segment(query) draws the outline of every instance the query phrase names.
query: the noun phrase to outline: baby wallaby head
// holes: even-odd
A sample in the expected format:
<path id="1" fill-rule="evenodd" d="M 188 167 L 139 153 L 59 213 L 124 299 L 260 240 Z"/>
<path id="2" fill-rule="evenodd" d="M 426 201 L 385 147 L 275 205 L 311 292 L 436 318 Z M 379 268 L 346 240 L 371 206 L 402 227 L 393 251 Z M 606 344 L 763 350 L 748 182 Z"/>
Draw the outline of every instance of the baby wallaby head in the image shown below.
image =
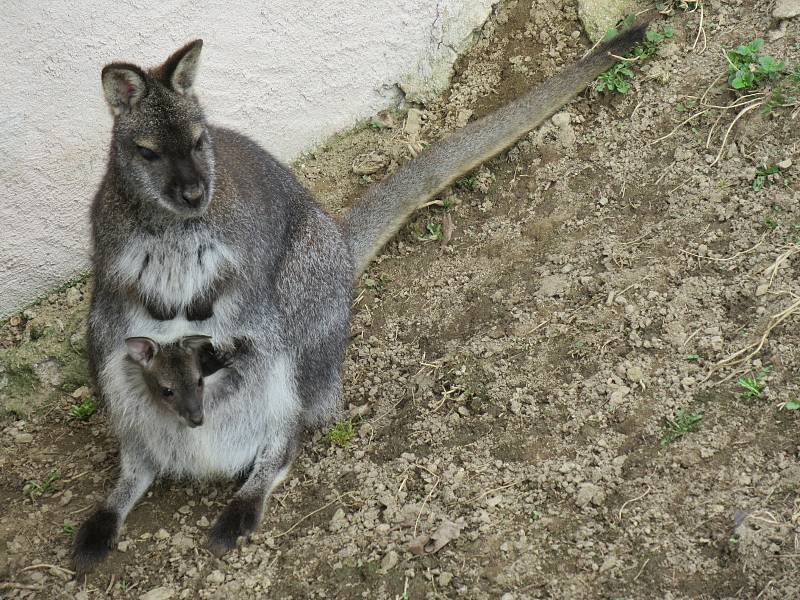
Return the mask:
<path id="1" fill-rule="evenodd" d="M 204 416 L 203 402 L 204 384 L 202 364 L 204 354 L 212 352 L 211 337 L 198 335 L 184 337 L 176 342 L 162 345 L 149 338 L 143 337 L 133 337 L 125 339 L 130 360 L 141 368 L 143 378 L 153 400 L 163 404 L 173 411 L 190 427 L 202 426 Z"/>
<path id="2" fill-rule="evenodd" d="M 134 199 L 183 218 L 199 217 L 206 211 L 213 192 L 214 164 L 212 143 L 201 108 L 192 90 L 203 40 L 195 40 L 177 51 L 160 66 L 147 70 L 128 63 L 111 63 L 102 70 L 102 85 L 106 100 L 114 116 L 112 158 L 115 173 L 121 180 L 127 194 Z"/>

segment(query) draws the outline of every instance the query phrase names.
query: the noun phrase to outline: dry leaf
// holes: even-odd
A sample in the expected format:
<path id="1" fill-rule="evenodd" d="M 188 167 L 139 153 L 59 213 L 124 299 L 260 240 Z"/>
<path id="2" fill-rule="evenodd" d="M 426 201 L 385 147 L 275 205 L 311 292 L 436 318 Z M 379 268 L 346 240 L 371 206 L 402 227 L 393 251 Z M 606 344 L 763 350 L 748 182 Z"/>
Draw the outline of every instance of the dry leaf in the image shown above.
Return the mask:
<path id="1" fill-rule="evenodd" d="M 437 552 L 448 543 L 453 540 L 458 538 L 464 525 L 455 523 L 451 521 L 444 521 L 442 524 L 432 536 L 432 541 L 424 546 L 425 553 L 433 553 Z"/>

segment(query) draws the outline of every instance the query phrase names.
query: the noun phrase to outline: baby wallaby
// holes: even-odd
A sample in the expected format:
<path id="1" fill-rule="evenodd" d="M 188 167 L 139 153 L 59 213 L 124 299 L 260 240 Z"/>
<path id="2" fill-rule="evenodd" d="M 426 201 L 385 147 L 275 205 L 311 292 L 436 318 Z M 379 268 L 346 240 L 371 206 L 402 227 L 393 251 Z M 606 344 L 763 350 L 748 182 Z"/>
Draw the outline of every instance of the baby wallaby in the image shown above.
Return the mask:
<path id="1" fill-rule="evenodd" d="M 204 379 L 219 370 L 229 365 L 221 355 L 215 352 L 210 336 L 194 335 L 184 337 L 175 342 L 162 345 L 147 337 L 130 337 L 125 339 L 130 363 L 140 374 L 152 400 L 161 404 L 173 412 L 189 427 L 197 427 L 203 425 L 204 415 Z"/>

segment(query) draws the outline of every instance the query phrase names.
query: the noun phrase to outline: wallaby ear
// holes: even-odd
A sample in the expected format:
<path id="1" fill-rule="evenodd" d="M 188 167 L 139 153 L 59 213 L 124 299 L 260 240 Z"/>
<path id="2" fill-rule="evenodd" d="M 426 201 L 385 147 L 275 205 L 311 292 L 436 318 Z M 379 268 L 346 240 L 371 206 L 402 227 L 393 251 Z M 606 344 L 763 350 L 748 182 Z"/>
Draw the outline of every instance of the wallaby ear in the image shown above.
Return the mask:
<path id="1" fill-rule="evenodd" d="M 137 66 L 126 63 L 111 63 L 102 70 L 101 79 L 105 97 L 114 115 L 118 115 L 132 109 L 138 101 L 147 94 L 147 86 L 144 72 Z"/>
<path id="2" fill-rule="evenodd" d="M 160 347 L 158 343 L 149 338 L 143 337 L 128 337 L 125 341 L 127 347 L 128 355 L 132 360 L 144 368 L 148 368 L 152 363 L 154 357 L 160 351 Z"/>
<path id="3" fill-rule="evenodd" d="M 187 44 L 172 54 L 158 70 L 161 80 L 175 91 L 181 94 L 185 94 L 190 93 L 195 80 L 201 50 L 203 43 L 202 39 L 197 39 Z"/>
<path id="4" fill-rule="evenodd" d="M 180 339 L 180 344 L 183 348 L 194 351 L 201 350 L 205 345 L 210 345 L 212 339 L 210 336 L 202 335 L 195 335 L 191 336 L 186 336 Z"/>

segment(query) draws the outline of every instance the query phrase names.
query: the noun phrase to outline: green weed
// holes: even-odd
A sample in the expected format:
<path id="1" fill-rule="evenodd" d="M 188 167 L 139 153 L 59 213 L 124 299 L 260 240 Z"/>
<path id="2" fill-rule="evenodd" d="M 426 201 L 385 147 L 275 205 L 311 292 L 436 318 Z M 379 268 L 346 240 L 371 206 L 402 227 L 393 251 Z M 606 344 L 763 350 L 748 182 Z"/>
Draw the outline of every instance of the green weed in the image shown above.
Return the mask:
<path id="1" fill-rule="evenodd" d="M 635 73 L 631 67 L 635 62 L 645 60 L 656 54 L 660 43 L 673 36 L 674 32 L 671 27 L 666 27 L 662 33 L 654 31 L 647 31 L 643 42 L 634 46 L 630 54 L 623 60 L 617 63 L 608 70 L 599 76 L 595 89 L 600 92 L 608 91 L 626 94 L 631 88 L 631 79 L 635 78 Z M 613 39 L 619 33 L 617 29 L 612 29 L 606 35 L 606 39 Z"/>
<path id="2" fill-rule="evenodd" d="M 390 280 L 386 274 L 381 273 L 378 277 L 367 277 L 364 281 L 364 285 L 368 288 L 376 292 L 382 292 L 386 285 Z"/>
<path id="3" fill-rule="evenodd" d="M 426 226 L 426 229 L 431 238 L 441 242 L 444 238 L 443 227 L 442 223 L 429 222 Z"/>
<path id="4" fill-rule="evenodd" d="M 756 175 L 752 183 L 752 189 L 757 192 L 758 192 L 771 185 L 772 183 L 769 178 L 770 176 L 780 172 L 780 168 L 776 165 L 769 165 L 771 166 L 762 165 L 756 169 Z"/>
<path id="5" fill-rule="evenodd" d="M 74 522 L 67 519 L 65 519 L 63 523 L 62 529 L 64 533 L 70 536 L 74 536 L 77 530 L 78 525 Z"/>
<path id="6" fill-rule="evenodd" d="M 345 448 L 349 446 L 355 436 L 355 429 L 351 419 L 338 422 L 328 433 L 328 439 L 331 444 Z"/>
<path id="7" fill-rule="evenodd" d="M 22 491 L 29 496 L 33 500 L 41 496 L 54 490 L 54 483 L 60 479 L 60 474 L 54 470 L 43 480 L 32 480 L 25 484 Z"/>
<path id="8" fill-rule="evenodd" d="M 792 400 L 784 403 L 781 407 L 782 409 L 794 411 L 795 410 L 800 410 L 800 400 Z"/>
<path id="9" fill-rule="evenodd" d="M 741 394 L 742 397 L 751 398 L 757 398 L 761 396 L 764 386 L 764 378 L 769 371 L 769 367 L 764 367 L 756 376 L 744 376 L 739 378 L 738 381 L 739 386 L 744 390 Z"/>
<path id="10" fill-rule="evenodd" d="M 661 445 L 667 445 L 679 439 L 689 432 L 699 431 L 703 426 L 700 422 L 703 418 L 702 413 L 691 414 L 684 409 L 680 409 L 676 414 L 674 419 L 665 419 L 664 430 L 664 434 L 660 441 Z"/>
<path id="11" fill-rule="evenodd" d="M 82 402 L 71 407 L 69 413 L 72 418 L 81 421 L 87 421 L 97 410 L 97 405 L 93 397 L 88 397 Z"/>
<path id="12" fill-rule="evenodd" d="M 740 45 L 733 49 L 726 51 L 726 55 L 728 62 L 728 83 L 736 90 L 751 90 L 768 81 L 775 81 L 781 79 L 787 72 L 785 62 L 768 55 L 760 54 L 759 51 L 763 45 L 763 39 L 757 38 L 746 44 Z"/>

